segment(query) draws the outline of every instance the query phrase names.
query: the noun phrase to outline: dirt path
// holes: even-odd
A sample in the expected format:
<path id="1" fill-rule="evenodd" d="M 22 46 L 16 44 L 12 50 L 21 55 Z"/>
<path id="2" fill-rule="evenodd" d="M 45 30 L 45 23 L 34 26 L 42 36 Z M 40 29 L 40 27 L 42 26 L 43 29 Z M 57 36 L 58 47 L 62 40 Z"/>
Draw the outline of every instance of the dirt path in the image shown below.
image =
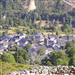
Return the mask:
<path id="1" fill-rule="evenodd" d="M 69 5 L 73 8 L 75 8 L 75 3 L 74 5 L 75 0 L 74 2 L 67 0 L 63 0 L 65 3 Z"/>

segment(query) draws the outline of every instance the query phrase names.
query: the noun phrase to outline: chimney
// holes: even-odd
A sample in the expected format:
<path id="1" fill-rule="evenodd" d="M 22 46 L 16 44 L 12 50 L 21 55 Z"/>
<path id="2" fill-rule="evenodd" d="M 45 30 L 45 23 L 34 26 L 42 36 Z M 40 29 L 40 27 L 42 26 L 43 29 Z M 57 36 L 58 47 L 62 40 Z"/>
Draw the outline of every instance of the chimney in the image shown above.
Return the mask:
<path id="1" fill-rule="evenodd" d="M 30 2 L 28 8 L 28 12 L 33 11 L 36 9 L 35 0 L 30 0 Z"/>

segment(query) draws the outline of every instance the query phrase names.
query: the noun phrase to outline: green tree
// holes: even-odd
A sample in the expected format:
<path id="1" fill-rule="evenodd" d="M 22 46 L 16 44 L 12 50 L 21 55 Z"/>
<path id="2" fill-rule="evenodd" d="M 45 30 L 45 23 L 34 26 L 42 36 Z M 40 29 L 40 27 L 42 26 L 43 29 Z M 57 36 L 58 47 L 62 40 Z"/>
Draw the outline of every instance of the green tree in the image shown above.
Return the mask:
<path id="1" fill-rule="evenodd" d="M 49 60 L 50 62 L 50 64 L 57 65 L 68 65 L 69 61 L 69 59 L 67 55 L 64 51 L 59 51 L 61 52 L 52 52 L 52 53 L 47 56 L 49 57 L 46 57 L 43 61 L 42 60 L 43 64 L 49 65 Z"/>
<path id="2" fill-rule="evenodd" d="M 29 59 L 29 56 L 27 50 L 26 50 L 22 48 L 17 48 L 17 52 L 15 53 L 16 61 L 19 63 L 28 63 Z"/>
<path id="3" fill-rule="evenodd" d="M 24 48 L 27 50 L 30 48 L 31 48 L 31 46 L 33 45 L 29 44 Z M 33 40 L 32 39 L 32 41 L 33 41 Z"/>
<path id="4" fill-rule="evenodd" d="M 66 51 L 62 51 L 60 52 L 56 52 L 56 57 L 55 55 L 56 59 L 56 65 L 68 65 L 69 59 L 66 53 L 64 52 Z"/>
<path id="5" fill-rule="evenodd" d="M 25 62 L 24 58 L 22 56 L 18 56 L 18 63 L 24 64 Z"/>
<path id="6" fill-rule="evenodd" d="M 72 32 L 72 26 L 67 24 L 62 27 L 62 32 L 63 30 L 68 37 Z"/>
<path id="7" fill-rule="evenodd" d="M 74 44 L 71 44 L 69 45 L 68 46 L 66 49 L 66 52 L 69 58 L 70 58 L 69 65 L 71 65 L 75 66 L 75 48 Z"/>
<path id="8" fill-rule="evenodd" d="M 71 65 L 75 66 L 75 55 L 72 55 L 74 56 L 70 58 L 69 65 L 70 65 L 73 66 Z"/>
<path id="9" fill-rule="evenodd" d="M 2 61 L 11 63 L 15 63 L 15 59 L 13 55 L 10 53 L 6 53 L 8 52 L 4 53 L 3 54 L 1 57 Z"/>
<path id="10" fill-rule="evenodd" d="M 51 66 L 52 64 L 50 57 L 50 55 L 48 55 L 48 56 L 41 60 L 41 64 L 44 65 L 46 65 Z"/>
<path id="11" fill-rule="evenodd" d="M 51 66 L 52 65 L 51 61 L 48 60 L 47 63 L 47 65 Z"/>
<path id="12" fill-rule="evenodd" d="M 40 48 L 38 52 L 39 55 L 44 55 L 45 53 L 45 49 L 44 48 Z"/>
<path id="13" fill-rule="evenodd" d="M 68 46 L 70 48 L 74 46 L 75 41 L 73 40 L 74 41 L 70 41 L 66 42 L 66 44 L 65 48 L 68 49 Z"/>

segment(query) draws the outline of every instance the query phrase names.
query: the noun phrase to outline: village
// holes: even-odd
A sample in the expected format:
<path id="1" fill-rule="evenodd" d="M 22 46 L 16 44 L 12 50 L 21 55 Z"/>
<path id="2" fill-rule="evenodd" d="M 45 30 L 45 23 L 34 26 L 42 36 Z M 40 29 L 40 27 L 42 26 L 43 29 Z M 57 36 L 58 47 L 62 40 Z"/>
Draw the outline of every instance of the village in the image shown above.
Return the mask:
<path id="1" fill-rule="evenodd" d="M 29 48 L 29 52 L 32 53 L 33 51 L 36 52 L 41 48 L 44 48 L 46 52 L 45 53 L 47 54 L 54 50 L 56 51 L 60 51 L 61 50 L 66 46 L 66 42 L 70 41 L 74 41 L 75 39 L 75 37 L 73 36 L 63 36 L 51 35 L 53 34 L 49 35 L 50 34 L 46 35 L 46 36 L 39 32 L 36 32 L 32 34 L 34 35 L 29 35 L 19 32 L 16 33 L 12 35 L 4 35 L 0 36 L 0 53 L 5 52 L 9 50 L 11 50 L 9 49 L 15 46 L 15 45 L 19 47 L 23 47 L 21 48 L 28 46 L 26 45 L 31 44 L 31 48 Z"/>
<path id="2" fill-rule="evenodd" d="M 0 0 L 0 75 L 75 75 L 75 0 Z"/>

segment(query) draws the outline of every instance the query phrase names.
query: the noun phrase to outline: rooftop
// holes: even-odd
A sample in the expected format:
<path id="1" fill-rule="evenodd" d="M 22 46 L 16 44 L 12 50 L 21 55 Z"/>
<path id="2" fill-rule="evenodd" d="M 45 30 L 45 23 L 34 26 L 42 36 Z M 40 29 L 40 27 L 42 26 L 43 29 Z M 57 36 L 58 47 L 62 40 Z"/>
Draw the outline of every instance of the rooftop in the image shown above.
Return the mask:
<path id="1" fill-rule="evenodd" d="M 11 35 L 6 35 L 0 36 L 0 50 L 3 50 L 3 48 L 7 49 L 7 47 L 11 48 L 12 47 L 16 44 L 18 44 L 16 45 L 20 47 L 24 47 L 28 44 L 31 44 L 33 46 L 29 49 L 31 53 L 32 52 L 34 52 L 32 51 L 36 52 L 41 48 L 43 47 L 44 48 L 47 50 L 47 49 L 51 48 L 55 50 L 61 50 L 61 48 L 65 46 L 67 41 L 70 41 L 75 40 L 75 37 L 73 36 L 68 36 L 70 37 L 64 36 L 60 37 L 53 35 L 49 35 L 43 36 L 43 34 L 39 32 L 38 32 L 34 33 L 34 34 L 30 36 L 26 36 L 26 34 L 21 33 L 17 33 L 10 36 Z M 44 42 L 41 44 L 39 43 Z M 25 37 L 22 37 L 23 36 Z"/>

